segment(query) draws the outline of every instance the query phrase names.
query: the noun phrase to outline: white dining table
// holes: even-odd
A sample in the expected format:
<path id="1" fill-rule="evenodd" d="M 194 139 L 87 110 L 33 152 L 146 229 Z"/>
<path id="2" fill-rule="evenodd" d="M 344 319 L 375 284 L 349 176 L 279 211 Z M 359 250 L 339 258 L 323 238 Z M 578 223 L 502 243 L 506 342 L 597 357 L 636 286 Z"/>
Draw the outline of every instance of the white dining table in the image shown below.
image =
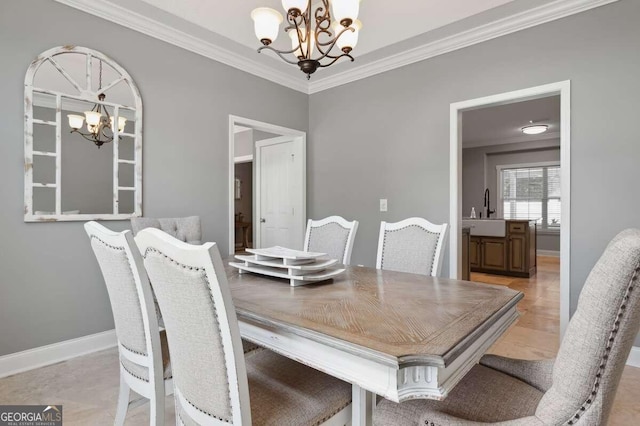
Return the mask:
<path id="1" fill-rule="evenodd" d="M 505 287 L 362 267 L 348 267 L 343 275 L 328 282 L 291 288 L 288 281 L 249 273 L 240 273 L 228 264 L 229 258 L 226 263 L 229 283 L 243 338 L 352 384 L 352 422 L 354 426 L 371 424 L 377 395 L 398 403 L 417 398 L 442 400 L 518 317 L 516 305 L 523 297 L 522 293 Z"/>

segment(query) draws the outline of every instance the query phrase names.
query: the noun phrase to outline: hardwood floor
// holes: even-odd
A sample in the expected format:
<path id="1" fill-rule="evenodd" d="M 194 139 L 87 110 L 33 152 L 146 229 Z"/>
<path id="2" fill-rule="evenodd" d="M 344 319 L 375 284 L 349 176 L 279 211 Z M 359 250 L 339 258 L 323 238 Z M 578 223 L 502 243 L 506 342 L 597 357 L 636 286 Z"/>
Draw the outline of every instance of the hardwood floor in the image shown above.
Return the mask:
<path id="1" fill-rule="evenodd" d="M 118 391 L 118 359 L 116 349 L 111 349 L 5 378 L 0 380 L 0 404 L 63 404 L 65 425 L 113 425 L 115 408 Z M 554 357 L 559 347 L 559 264 L 556 258 L 541 257 L 538 262 L 539 268 L 536 276 L 529 279 L 513 278 L 473 273 L 471 280 L 507 286 L 522 291 L 526 296 L 519 306 L 522 317 L 489 352 L 519 358 L 537 359 Z M 640 424 L 640 368 L 626 367 L 616 397 L 609 424 L 617 426 Z M 149 424 L 148 405 L 144 404 L 129 411 L 126 421 L 127 425 Z M 175 425 L 173 398 L 167 396 L 165 425 Z"/>

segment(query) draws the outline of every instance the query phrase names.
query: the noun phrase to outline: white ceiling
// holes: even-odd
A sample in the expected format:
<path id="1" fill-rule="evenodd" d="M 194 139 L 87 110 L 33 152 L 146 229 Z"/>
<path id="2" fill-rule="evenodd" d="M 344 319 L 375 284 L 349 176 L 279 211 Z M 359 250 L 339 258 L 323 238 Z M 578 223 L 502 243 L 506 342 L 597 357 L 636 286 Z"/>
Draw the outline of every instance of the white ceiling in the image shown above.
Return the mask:
<path id="1" fill-rule="evenodd" d="M 386 46 L 405 40 L 509 2 L 514 0 L 419 0 L 365 0 L 361 3 L 359 19 L 364 23 L 354 54 L 363 55 Z M 254 36 L 253 23 L 250 17 L 251 11 L 258 7 L 270 7 L 279 11 L 284 15 L 281 0 L 242 0 L 238 1 L 220 0 L 142 0 L 145 2 L 197 25 L 228 38 L 248 47 L 257 49 L 260 45 Z M 282 30 L 278 42 L 289 41 Z"/>
<path id="2" fill-rule="evenodd" d="M 462 143 L 465 148 L 508 143 L 525 142 L 553 138 L 559 138 L 560 126 L 560 96 L 553 96 L 544 98 L 463 112 L 462 123 Z M 547 132 L 537 135 L 526 135 L 522 133 L 521 128 L 529 124 L 529 120 L 539 124 L 549 125 Z"/>
<path id="3" fill-rule="evenodd" d="M 256 7 L 267 6 L 281 11 L 281 0 L 100 0 L 56 0 L 56 1 L 180 47 L 222 63 L 301 92 L 311 94 L 486 41 L 612 3 L 618 0 L 362 0 L 359 17 L 363 23 L 358 46 L 353 51 L 355 62 L 344 61 L 331 67 L 321 69 L 308 81 L 296 65 L 287 64 L 270 52 L 256 53 L 259 44 L 255 38 L 250 13 Z M 282 31 L 274 47 L 291 49 L 289 39 Z"/>

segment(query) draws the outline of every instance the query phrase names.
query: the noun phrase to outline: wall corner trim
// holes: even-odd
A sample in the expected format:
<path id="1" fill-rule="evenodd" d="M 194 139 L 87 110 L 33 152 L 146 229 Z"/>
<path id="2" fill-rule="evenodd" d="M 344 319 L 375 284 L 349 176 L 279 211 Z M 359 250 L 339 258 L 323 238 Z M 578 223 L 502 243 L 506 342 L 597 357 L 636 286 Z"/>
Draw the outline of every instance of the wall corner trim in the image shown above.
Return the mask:
<path id="1" fill-rule="evenodd" d="M 0 378 L 46 366 L 80 356 L 117 346 L 117 340 L 115 329 L 64 341 L 27 350 L 2 356 L 0 356 Z"/>
<path id="2" fill-rule="evenodd" d="M 87 0 L 54 0 L 58 2 L 174 45 L 297 91 L 307 94 L 312 94 L 431 58 L 499 37 L 612 3 L 620 0 L 558 0 L 437 40 L 422 45 L 381 59 L 350 68 L 343 72 L 309 82 L 292 77 L 286 73 L 187 33 L 176 29 L 149 17 L 139 14 L 106 0 L 101 1 Z"/>
<path id="3" fill-rule="evenodd" d="M 620 0 L 558 0 L 534 8 L 449 36 L 422 45 L 375 61 L 352 67 L 345 71 L 309 82 L 309 94 L 315 93 L 339 86 L 434 57 L 461 49 L 480 43 L 566 17 L 615 2 Z"/>
<path id="4" fill-rule="evenodd" d="M 308 83 L 302 78 L 296 79 L 274 68 L 268 67 L 261 63 L 205 40 L 174 28 L 159 21 L 135 12 L 109 1 L 81 0 L 54 0 L 60 3 L 66 5 L 141 33 L 235 68 L 303 93 L 308 94 Z"/>

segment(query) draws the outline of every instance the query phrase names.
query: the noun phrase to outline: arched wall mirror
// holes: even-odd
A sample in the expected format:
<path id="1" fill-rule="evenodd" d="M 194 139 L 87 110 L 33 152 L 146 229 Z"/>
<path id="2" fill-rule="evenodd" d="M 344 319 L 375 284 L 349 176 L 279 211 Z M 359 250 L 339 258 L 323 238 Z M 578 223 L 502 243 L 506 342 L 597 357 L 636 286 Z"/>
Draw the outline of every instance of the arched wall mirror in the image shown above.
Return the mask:
<path id="1" fill-rule="evenodd" d="M 64 46 L 51 49 L 38 56 L 29 66 L 25 79 L 25 222 L 105 220 L 121 220 L 142 215 L 142 101 L 135 83 L 126 71 L 110 58 L 95 50 L 76 46 Z"/>

